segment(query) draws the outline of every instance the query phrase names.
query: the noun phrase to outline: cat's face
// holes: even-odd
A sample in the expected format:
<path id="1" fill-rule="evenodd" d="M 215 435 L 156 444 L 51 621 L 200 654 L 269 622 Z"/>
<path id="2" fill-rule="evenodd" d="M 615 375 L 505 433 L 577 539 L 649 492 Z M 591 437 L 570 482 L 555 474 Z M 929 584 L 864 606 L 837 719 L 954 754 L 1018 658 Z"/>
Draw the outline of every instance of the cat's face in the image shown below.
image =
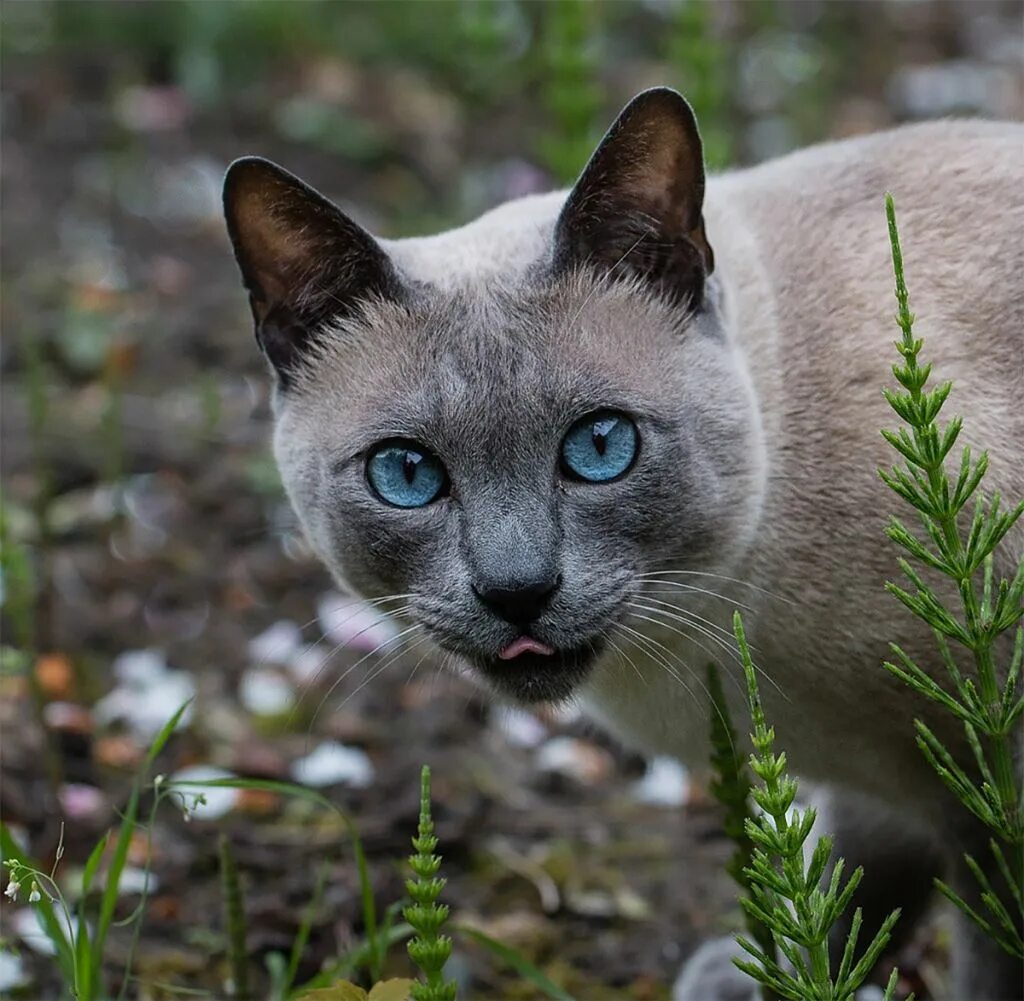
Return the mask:
<path id="1" fill-rule="evenodd" d="M 660 92 L 631 104 L 600 148 L 547 239 L 548 253 L 508 274 L 438 286 L 416 279 L 367 234 L 277 169 L 248 161 L 228 187 L 229 222 L 253 301 L 258 334 L 279 378 L 275 452 L 286 487 L 314 547 L 339 580 L 365 597 L 397 596 L 383 608 L 402 608 L 414 629 L 476 669 L 491 685 L 523 701 L 564 699 L 603 660 L 647 575 L 664 568 L 720 566 L 747 511 L 749 426 L 745 389 L 705 281 L 712 263 L 699 215 L 703 176 L 692 118 L 682 100 Z M 668 134 L 672 149 L 661 158 L 650 137 L 654 123 Z M 316 286 L 292 257 L 317 255 Z M 659 205 L 640 204 L 637 186 L 659 191 Z M 608 219 L 593 214 L 603 198 Z"/>

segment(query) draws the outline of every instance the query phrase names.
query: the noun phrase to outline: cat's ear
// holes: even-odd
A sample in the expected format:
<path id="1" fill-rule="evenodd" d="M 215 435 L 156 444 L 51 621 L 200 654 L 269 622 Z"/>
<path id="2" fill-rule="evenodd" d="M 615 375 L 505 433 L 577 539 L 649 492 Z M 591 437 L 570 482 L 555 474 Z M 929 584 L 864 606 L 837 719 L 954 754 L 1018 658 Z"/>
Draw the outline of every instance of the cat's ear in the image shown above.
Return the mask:
<path id="1" fill-rule="evenodd" d="M 374 297 L 396 296 L 400 280 L 390 259 L 374 238 L 323 196 L 280 167 L 262 158 L 246 157 L 230 164 L 224 182 L 224 210 L 230 237 L 250 300 L 259 344 L 284 384 L 304 351 L 325 321 L 351 314 L 360 301 Z"/>
<path id="2" fill-rule="evenodd" d="M 556 270 L 583 265 L 619 275 L 640 277 L 673 300 L 695 308 L 701 300 L 705 278 L 713 270 L 713 254 L 705 234 L 702 212 L 705 182 L 702 146 L 692 108 L 678 93 L 665 87 L 643 91 L 624 108 L 591 158 L 567 199 L 556 225 L 553 260 Z"/>

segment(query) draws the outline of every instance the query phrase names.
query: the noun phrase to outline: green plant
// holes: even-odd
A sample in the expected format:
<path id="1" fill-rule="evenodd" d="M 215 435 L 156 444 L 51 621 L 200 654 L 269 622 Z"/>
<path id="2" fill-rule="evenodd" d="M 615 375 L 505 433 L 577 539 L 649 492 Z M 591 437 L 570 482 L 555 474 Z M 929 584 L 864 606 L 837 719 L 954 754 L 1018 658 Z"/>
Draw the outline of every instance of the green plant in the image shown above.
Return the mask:
<path id="1" fill-rule="evenodd" d="M 890 645 L 895 659 L 884 666 L 918 693 L 940 705 L 962 722 L 977 771 L 973 777 L 923 721 L 915 720 L 918 746 L 959 801 L 991 831 L 990 851 L 1007 889 L 998 892 L 975 857 L 964 856 L 978 883 L 984 914 L 938 880 L 939 889 L 1010 954 L 1024 958 L 1024 797 L 1019 770 L 1015 772 L 1012 742 L 1024 709 L 1021 675 L 1024 645 L 1024 561 L 1019 564 L 1012 579 L 994 577 L 994 554 L 1024 510 L 1024 501 L 1006 509 L 997 493 L 986 500 L 979 489 L 988 467 L 987 452 L 975 459 L 965 446 L 955 476 L 946 471 L 946 461 L 960 436 L 961 417 L 940 425 L 938 418 L 952 387 L 948 381 L 926 391 L 932 365 L 918 362 L 923 340 L 915 339 L 892 196 L 885 199 L 901 336 L 895 347 L 903 359 L 892 371 L 902 390 L 884 390 L 887 401 L 908 427 L 881 433 L 904 459 L 904 465 L 880 471 L 883 482 L 917 511 L 924 534 L 923 540 L 895 516 L 886 530 L 889 537 L 920 565 L 955 582 L 960 610 L 951 610 L 906 557 L 899 560 L 910 589 L 889 582 L 886 588 L 932 629 L 951 685 L 942 686 L 898 645 Z M 1013 651 L 1004 673 L 996 665 L 996 644 L 1001 636 L 1015 629 Z M 954 646 L 972 663 L 972 673 L 961 669 Z M 973 498 L 973 514 L 962 518 Z"/>
<path id="2" fill-rule="evenodd" d="M 226 834 L 221 833 L 219 841 L 219 854 L 223 903 L 228 942 L 228 956 L 232 973 L 232 997 L 240 1001 L 248 1001 L 251 996 L 249 985 L 247 938 L 247 925 L 245 915 L 243 892 L 234 854 Z"/>
<path id="3" fill-rule="evenodd" d="M 107 937 L 112 923 L 132 836 L 137 828 L 140 798 L 146 785 L 149 770 L 188 707 L 186 701 L 157 734 L 136 776 L 109 863 L 105 883 L 95 912 L 88 907 L 92 885 L 109 843 L 109 832 L 96 844 L 84 868 L 78 898 L 76 919 L 72 920 L 73 909 L 56 879 L 56 868 L 63 856 L 63 841 L 58 846 L 53 867 L 48 873 L 43 871 L 22 852 L 6 827 L 0 824 L 0 846 L 10 877 L 7 894 L 16 897 L 23 883 L 30 879 L 29 901 L 35 910 L 42 928 L 54 948 L 58 966 L 66 985 L 78 1001 L 93 1001 L 104 996 L 102 967 Z M 154 783 L 155 797 L 150 813 L 150 829 L 159 803 L 170 793 L 158 779 Z M 142 901 L 129 922 L 140 917 L 145 903 L 145 890 Z M 128 983 L 131 967 L 131 952 L 127 962 L 124 984 Z"/>
<path id="4" fill-rule="evenodd" d="M 450 913 L 447 905 L 438 903 L 438 898 L 446 883 L 445 878 L 438 876 L 442 859 L 435 853 L 438 843 L 431 816 L 430 785 L 430 769 L 424 765 L 421 774 L 421 803 L 417 837 L 413 837 L 414 854 L 409 857 L 409 864 L 416 878 L 408 880 L 405 885 L 413 903 L 403 909 L 403 915 L 416 934 L 407 946 L 410 957 L 424 973 L 425 980 L 414 985 L 411 992 L 412 1001 L 455 1001 L 458 985 L 453 981 L 445 981 L 443 973 L 452 948 L 451 938 L 440 932 Z"/>
<path id="5" fill-rule="evenodd" d="M 745 832 L 754 846 L 752 861 L 743 869 L 751 895 L 740 900 L 747 914 L 767 929 L 779 951 L 792 967 L 784 968 L 773 953 L 739 935 L 737 942 L 754 960 L 735 959 L 736 966 L 779 997 L 795 1001 L 851 1001 L 880 957 L 900 913 L 892 912 L 857 959 L 857 945 L 862 922 L 860 909 L 856 909 L 837 971 L 830 968 L 829 935 L 848 907 L 864 873 L 859 867 L 843 882 L 844 860 L 838 857 L 828 876 L 833 844 L 829 836 L 820 837 L 807 861 L 804 851 L 816 816 L 813 809 L 795 809 L 797 783 L 787 772 L 786 754 L 774 752 L 775 732 L 767 723 L 761 703 L 753 664 L 739 611 L 734 614 L 735 637 L 745 675 L 753 728 L 750 767 L 758 780 L 750 794 L 762 813 L 745 821 Z M 886 1001 L 893 999 L 898 975 L 894 969 L 885 992 Z"/>
<path id="6" fill-rule="evenodd" d="M 597 83 L 596 56 L 597 33 L 593 29 L 593 21 L 604 13 L 599 5 L 591 5 L 578 0 L 561 0 L 541 7 L 540 77 L 544 82 L 541 98 L 551 126 L 539 137 L 538 150 L 541 160 L 559 182 L 568 183 L 575 179 L 594 147 L 597 137 L 595 127 L 601 107 L 601 91 Z"/>
<path id="7" fill-rule="evenodd" d="M 711 23 L 714 5 L 707 0 L 691 0 L 673 6 L 667 34 L 666 59 L 673 71 L 679 74 L 679 88 L 692 106 L 699 123 L 706 161 L 710 170 L 726 167 L 732 158 L 732 131 L 729 120 L 731 103 L 730 82 L 734 75 L 728 68 L 735 62 L 725 42 L 715 31 Z"/>
<path id="8" fill-rule="evenodd" d="M 751 878 L 746 874 L 754 859 L 754 844 L 745 827 L 753 814 L 751 803 L 752 784 L 728 712 L 719 672 L 714 664 L 708 664 L 707 687 L 710 702 L 712 778 L 709 791 L 725 809 L 723 827 L 726 835 L 736 847 L 725 868 L 744 894 L 751 894 Z M 748 909 L 743 909 L 747 930 L 762 952 L 773 960 L 777 958 L 774 940 L 769 929 Z M 762 989 L 763 1001 L 775 1001 L 775 994 L 766 987 Z"/>

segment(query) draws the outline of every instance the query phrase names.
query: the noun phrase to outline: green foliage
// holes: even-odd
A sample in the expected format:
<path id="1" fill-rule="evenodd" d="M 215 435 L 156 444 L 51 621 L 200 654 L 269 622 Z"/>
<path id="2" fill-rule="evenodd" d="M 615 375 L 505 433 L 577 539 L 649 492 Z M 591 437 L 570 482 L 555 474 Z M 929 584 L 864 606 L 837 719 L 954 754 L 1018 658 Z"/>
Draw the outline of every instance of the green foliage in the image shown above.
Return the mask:
<path id="1" fill-rule="evenodd" d="M 729 70 L 735 64 L 725 43 L 711 24 L 713 5 L 709 0 L 688 0 L 674 6 L 667 38 L 666 55 L 668 64 L 679 77 L 678 86 L 693 108 L 699 122 L 706 163 L 710 169 L 724 168 L 732 161 L 733 151 L 729 118 L 731 101 L 730 82 L 734 75 Z"/>
<path id="2" fill-rule="evenodd" d="M 752 861 L 744 870 L 751 896 L 740 901 L 747 914 L 769 930 L 776 947 L 793 969 L 784 969 L 775 954 L 741 936 L 736 939 L 753 960 L 735 960 L 738 967 L 779 997 L 795 1001 L 851 1001 L 876 963 L 900 914 L 893 911 L 857 959 L 857 945 L 862 922 L 860 909 L 856 909 L 838 970 L 831 971 L 828 944 L 829 934 L 847 909 L 864 873 L 859 867 L 843 882 L 844 861 L 839 857 L 828 875 L 833 845 L 831 837 L 820 837 L 806 862 L 805 849 L 815 818 L 814 810 L 793 808 L 798 784 L 787 772 L 786 754 L 774 751 L 775 735 L 764 715 L 750 651 L 746 641 L 739 611 L 734 615 L 734 632 L 745 674 L 753 728 L 750 766 L 759 781 L 752 789 L 752 798 L 762 813 L 746 820 L 745 831 L 754 846 Z M 898 976 L 894 970 L 885 993 L 886 1001 L 893 999 Z"/>
<path id="3" fill-rule="evenodd" d="M 884 390 L 886 399 L 907 427 L 881 433 L 903 458 L 904 464 L 879 473 L 886 484 L 917 511 L 924 537 L 917 536 L 900 520 L 893 517 L 886 532 L 916 563 L 955 582 L 960 608 L 951 610 L 906 557 L 899 560 L 910 589 L 888 582 L 887 589 L 933 630 L 949 682 L 944 687 L 896 644 L 891 646 L 895 659 L 884 666 L 918 693 L 940 705 L 962 722 L 976 770 L 973 775 L 921 720 L 915 720 L 918 746 L 952 792 L 993 834 L 989 847 L 1006 888 L 997 892 L 974 857 L 965 857 L 978 882 L 984 913 L 970 906 L 942 882 L 939 888 L 1009 953 L 1024 959 L 1024 794 L 1019 773 L 1014 770 L 1012 741 L 1024 709 L 1021 674 L 1024 645 L 1024 561 L 1018 565 L 1012 579 L 995 578 L 994 559 L 997 548 L 1024 511 L 1024 501 L 1007 509 L 997 494 L 987 499 L 979 491 L 988 466 L 987 452 L 974 459 L 968 446 L 963 448 L 956 475 L 947 472 L 946 463 L 963 427 L 959 416 L 942 425 L 938 418 L 952 388 L 949 381 L 927 390 L 932 365 L 918 362 L 923 340 L 915 339 L 892 196 L 885 196 L 901 336 L 895 347 L 903 359 L 892 370 L 902 390 Z M 1015 629 L 1010 662 L 1002 672 L 996 664 L 997 640 Z M 962 669 L 957 653 L 971 661 L 973 672 Z"/>
<path id="4" fill-rule="evenodd" d="M 709 791 L 725 808 L 724 831 L 736 847 L 726 868 L 745 896 L 751 893 L 751 880 L 747 873 L 754 859 L 754 844 L 746 829 L 747 822 L 752 818 L 751 799 L 751 781 L 729 716 L 719 673 L 714 664 L 709 664 L 707 671 L 707 688 L 710 699 L 712 778 Z M 770 930 L 746 908 L 744 912 L 748 932 L 763 952 L 774 960 L 776 956 L 775 945 Z M 773 1001 L 773 996 L 765 990 L 763 1001 Z"/>
<path id="5" fill-rule="evenodd" d="M 4 613 L 11 625 L 11 636 L 17 648 L 26 653 L 32 650 L 34 644 L 33 611 L 35 584 L 33 570 L 28 549 L 15 535 L 11 527 L 11 510 L 6 498 L 0 493 L 0 573 L 2 577 Z"/>
<path id="6" fill-rule="evenodd" d="M 451 954 L 452 942 L 450 937 L 440 932 L 449 914 L 449 907 L 437 901 L 447 881 L 438 875 L 442 859 L 435 853 L 438 843 L 431 816 L 430 787 L 430 770 L 424 765 L 421 774 L 421 804 L 418 831 L 412 842 L 415 851 L 408 861 L 416 879 L 405 882 L 412 903 L 403 910 L 404 917 L 417 934 L 407 945 L 410 958 L 424 972 L 425 980 L 414 985 L 411 991 L 412 1001 L 455 1001 L 458 985 L 453 981 L 444 981 L 443 970 Z"/>
<path id="7" fill-rule="evenodd" d="M 562 0 L 542 6 L 540 61 L 540 77 L 544 82 L 542 101 L 551 126 L 540 138 L 538 146 L 542 161 L 560 182 L 569 183 L 580 173 L 599 137 L 596 127 L 601 108 L 601 90 L 597 83 L 597 33 L 593 29 L 593 21 L 602 14 L 600 5 L 587 4 L 581 0 Z"/>
<path id="8" fill-rule="evenodd" d="M 95 914 L 88 906 L 93 882 L 107 849 L 109 832 L 95 846 L 84 868 L 80 888 L 76 919 L 72 921 L 72 908 L 56 880 L 56 868 L 63 856 L 63 840 L 58 847 L 53 867 L 48 874 L 22 853 L 5 825 L 0 825 L 3 863 L 10 873 L 7 895 L 14 899 L 25 882 L 31 880 L 29 902 L 36 911 L 45 934 L 54 948 L 65 984 L 77 1001 L 92 1001 L 106 996 L 102 978 L 102 966 L 107 937 L 111 926 L 132 837 L 138 826 L 139 801 L 152 764 L 170 737 L 188 706 L 187 701 L 173 715 L 155 737 L 134 782 L 108 865 L 105 884 Z M 150 816 L 150 831 L 157 806 L 167 793 L 159 781 L 154 781 L 156 794 Z M 131 972 L 131 957 L 129 953 L 125 977 L 125 985 Z M 136 914 L 140 916 L 145 903 L 145 893 Z"/>
<path id="9" fill-rule="evenodd" d="M 228 941 L 228 956 L 232 977 L 232 997 L 241 1001 L 247 1001 L 251 997 L 248 972 L 247 929 L 242 888 L 231 844 L 226 835 L 222 833 L 219 840 L 219 850 L 222 896 Z"/>

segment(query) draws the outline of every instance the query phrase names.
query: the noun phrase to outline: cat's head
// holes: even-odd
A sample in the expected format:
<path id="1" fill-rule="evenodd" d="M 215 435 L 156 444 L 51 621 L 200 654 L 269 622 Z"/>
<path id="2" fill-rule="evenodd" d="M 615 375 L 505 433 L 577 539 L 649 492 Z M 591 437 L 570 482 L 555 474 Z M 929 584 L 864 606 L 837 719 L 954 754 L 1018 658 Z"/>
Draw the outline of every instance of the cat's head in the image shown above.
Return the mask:
<path id="1" fill-rule="evenodd" d="M 388 243 L 376 240 L 323 197 L 263 159 L 240 160 L 229 169 L 224 195 L 228 225 L 252 306 L 258 340 L 276 376 L 275 452 L 287 490 L 315 549 L 343 585 L 368 597 L 385 596 L 440 647 L 457 653 L 495 687 L 524 701 L 564 699 L 605 657 L 646 575 L 665 569 L 722 567 L 750 517 L 752 417 L 747 385 L 725 331 L 702 214 L 704 174 L 700 141 L 692 111 L 680 96 L 663 88 L 643 93 L 625 107 L 566 199 L 530 200 L 442 237 Z"/>

